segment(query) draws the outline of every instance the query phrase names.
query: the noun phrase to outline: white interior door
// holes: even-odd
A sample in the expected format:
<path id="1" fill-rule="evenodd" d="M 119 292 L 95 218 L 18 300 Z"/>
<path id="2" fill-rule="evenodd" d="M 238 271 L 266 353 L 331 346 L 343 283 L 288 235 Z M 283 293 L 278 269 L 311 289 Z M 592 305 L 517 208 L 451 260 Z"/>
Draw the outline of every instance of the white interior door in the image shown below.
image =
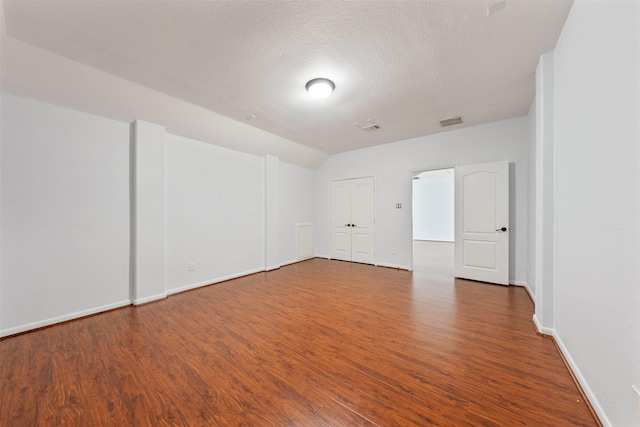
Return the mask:
<path id="1" fill-rule="evenodd" d="M 332 259 L 351 261 L 351 187 L 349 181 L 334 181 L 330 183 L 330 227 L 331 231 L 330 242 L 330 252 L 329 257 Z"/>
<path id="2" fill-rule="evenodd" d="M 507 161 L 455 167 L 455 276 L 462 278 L 499 284 L 508 285 L 509 273 L 509 168 Z"/>
<path id="3" fill-rule="evenodd" d="M 374 177 L 353 179 L 330 182 L 330 227 L 331 231 L 329 257 L 333 259 L 373 264 L 375 263 L 375 222 L 374 218 L 375 204 Z"/>
<path id="4" fill-rule="evenodd" d="M 373 177 L 369 177 L 351 180 L 351 220 L 352 244 L 352 261 L 363 263 L 374 264 L 374 248 L 375 244 L 374 237 L 374 211 L 375 207 L 374 192 L 374 181 Z"/>

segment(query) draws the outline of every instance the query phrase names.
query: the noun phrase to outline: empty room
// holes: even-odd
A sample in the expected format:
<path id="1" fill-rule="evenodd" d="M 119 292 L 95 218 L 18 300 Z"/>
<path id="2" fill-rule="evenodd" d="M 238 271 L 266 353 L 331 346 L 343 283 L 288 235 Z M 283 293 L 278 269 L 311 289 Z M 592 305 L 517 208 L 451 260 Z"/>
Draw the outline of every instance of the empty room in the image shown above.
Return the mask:
<path id="1" fill-rule="evenodd" d="M 272 1 L 0 0 L 0 426 L 21 426 L 640 426 L 640 1 L 492 0 Z"/>

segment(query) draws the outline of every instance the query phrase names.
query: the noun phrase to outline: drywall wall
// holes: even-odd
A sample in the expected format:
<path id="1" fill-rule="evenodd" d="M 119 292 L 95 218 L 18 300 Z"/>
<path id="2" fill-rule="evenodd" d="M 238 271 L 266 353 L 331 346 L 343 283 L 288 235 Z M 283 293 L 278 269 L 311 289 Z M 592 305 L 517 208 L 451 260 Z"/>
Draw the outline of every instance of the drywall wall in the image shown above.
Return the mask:
<path id="1" fill-rule="evenodd" d="M 130 175 L 131 207 L 131 263 L 131 299 L 134 304 L 142 304 L 166 297 L 165 284 L 165 160 L 166 147 L 164 127 L 136 119 L 131 125 Z"/>
<path id="2" fill-rule="evenodd" d="M 166 180 L 166 274 L 167 292 L 171 293 L 245 274 L 263 270 L 265 266 L 265 189 L 264 158 L 219 147 L 167 133 Z M 190 263 L 194 264 L 193 270 L 189 270 Z"/>
<path id="3" fill-rule="evenodd" d="M 536 216 L 536 123 L 537 99 L 534 98 L 527 117 L 527 124 L 529 132 L 528 159 L 529 163 L 528 172 L 529 170 L 528 185 L 528 231 L 527 244 L 528 242 L 527 254 L 528 258 L 527 263 L 527 285 L 531 296 L 536 299 L 536 277 L 535 273 L 536 259 L 535 249 L 536 227 L 535 220 Z"/>
<path id="4" fill-rule="evenodd" d="M 540 332 L 551 334 L 554 325 L 555 273 L 554 265 L 555 261 L 555 191 L 555 166 L 554 162 L 555 150 L 555 121 L 554 106 L 555 100 L 554 79 L 554 53 L 550 52 L 540 56 L 536 71 L 536 108 L 535 131 L 535 214 L 533 222 L 535 231 L 535 255 L 534 274 L 537 279 L 536 288 L 536 301 L 535 314 L 533 320 Z"/>
<path id="5" fill-rule="evenodd" d="M 265 259 L 264 264 L 267 271 L 279 268 L 279 239 L 278 235 L 279 227 L 279 164 L 279 160 L 276 156 L 266 155 L 264 161 L 264 168 L 265 174 L 264 178 L 265 192 L 265 205 L 264 209 L 265 213 Z"/>
<path id="6" fill-rule="evenodd" d="M 127 304 L 138 296 L 130 294 L 130 220 L 135 224 L 136 211 L 130 211 L 130 163 L 136 156 L 131 157 L 131 132 L 143 125 L 153 131 L 153 141 L 161 141 L 158 150 L 154 149 L 155 163 L 141 163 L 152 177 L 163 169 L 159 179 L 151 178 L 155 200 L 165 198 L 161 205 L 154 203 L 147 213 L 161 216 L 161 228 L 146 234 L 165 243 L 154 246 L 155 267 L 149 272 L 160 278 L 153 281 L 154 291 L 144 297 L 150 299 L 265 269 L 265 157 L 243 153 L 163 132 L 161 126 L 138 121 L 131 130 L 129 124 L 2 93 L 1 235 L 0 333 L 6 335 Z M 278 195 L 276 233 L 274 240 L 281 257 L 277 265 L 295 261 L 296 224 L 315 222 L 315 171 L 283 162 L 272 156 Z M 141 196 L 149 197 L 148 191 L 141 190 Z M 137 256 L 150 255 L 147 250 Z"/>
<path id="7" fill-rule="evenodd" d="M 640 418 L 634 411 L 632 385 L 640 385 L 640 126 L 640 2 L 588 2 L 576 1 L 573 6 L 555 51 L 555 206 L 556 228 L 555 333 L 591 394 L 605 424 L 615 426 L 640 426 Z"/>
<path id="8" fill-rule="evenodd" d="M 314 170 L 283 162 L 280 162 L 279 167 L 279 253 L 281 265 L 291 263 L 297 259 L 296 244 L 296 224 L 300 223 L 311 224 L 315 222 L 315 183 L 316 175 Z"/>
<path id="9" fill-rule="evenodd" d="M 1 141 L 2 158 L 1 219 L 2 261 L 0 282 L 1 290 L 1 326 L 3 335 L 129 303 L 129 124 L 74 111 L 3 93 L 1 97 L 2 118 Z"/>
<path id="10" fill-rule="evenodd" d="M 412 171 L 450 167 L 459 164 L 470 164 L 505 160 L 510 162 L 510 280 L 522 283 L 526 281 L 527 241 L 528 140 L 529 136 L 526 116 L 513 119 L 422 137 L 334 155 L 322 164 L 317 173 L 317 225 L 316 229 L 318 254 L 326 257 L 328 253 L 328 187 L 331 180 L 368 176 L 376 176 L 376 213 L 377 250 L 376 259 L 378 264 L 410 269 L 412 248 L 411 205 Z M 402 209 L 396 209 L 396 203 L 402 203 Z"/>

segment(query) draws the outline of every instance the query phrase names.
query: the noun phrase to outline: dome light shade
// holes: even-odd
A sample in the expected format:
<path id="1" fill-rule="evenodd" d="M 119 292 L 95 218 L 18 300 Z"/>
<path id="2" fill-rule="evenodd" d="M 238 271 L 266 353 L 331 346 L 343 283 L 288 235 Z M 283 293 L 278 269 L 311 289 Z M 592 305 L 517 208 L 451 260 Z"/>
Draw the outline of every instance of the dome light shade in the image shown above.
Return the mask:
<path id="1" fill-rule="evenodd" d="M 328 97 L 332 93 L 335 88 L 335 84 L 331 80 L 324 78 L 318 78 L 310 80 L 305 87 L 311 96 L 317 99 L 322 99 Z"/>

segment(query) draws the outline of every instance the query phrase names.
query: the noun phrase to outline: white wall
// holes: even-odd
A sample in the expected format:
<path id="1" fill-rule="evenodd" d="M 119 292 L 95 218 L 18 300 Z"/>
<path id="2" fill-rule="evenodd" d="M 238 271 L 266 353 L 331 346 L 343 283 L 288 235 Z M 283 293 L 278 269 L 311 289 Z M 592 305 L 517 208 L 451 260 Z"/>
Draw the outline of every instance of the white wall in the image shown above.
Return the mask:
<path id="1" fill-rule="evenodd" d="M 333 180 L 375 175 L 376 190 L 377 264 L 410 268 L 412 248 L 411 205 L 412 171 L 450 167 L 459 164 L 470 164 L 506 160 L 510 163 L 510 281 L 526 282 L 527 242 L 528 140 L 529 134 L 526 116 L 513 119 L 417 138 L 339 154 L 331 157 L 318 169 L 317 190 L 317 253 L 322 256 L 328 256 L 328 182 Z M 402 203 L 403 209 L 395 209 L 396 203 Z"/>
<path id="2" fill-rule="evenodd" d="M 219 147 L 167 133 L 166 180 L 166 280 L 169 293 L 264 269 L 265 240 L 264 158 Z M 195 263 L 195 270 L 189 272 L 188 263 Z"/>
<path id="3" fill-rule="evenodd" d="M 440 241 L 454 241 L 454 172 L 452 168 L 444 170 L 429 171 L 418 174 L 419 179 L 413 179 L 412 201 L 413 217 L 413 239 Z"/>
<path id="4" fill-rule="evenodd" d="M 279 252 L 281 265 L 293 262 L 297 259 L 296 252 L 296 223 L 315 223 L 315 184 L 316 174 L 314 170 L 309 169 L 280 161 L 279 168 Z"/>
<path id="5" fill-rule="evenodd" d="M 527 257 L 527 285 L 531 295 L 535 298 L 536 290 L 536 277 L 535 273 L 536 259 L 535 247 L 536 239 L 536 227 L 535 222 L 536 216 L 536 110 L 537 100 L 534 98 L 527 117 L 529 133 L 528 166 L 529 175 L 528 184 L 528 212 Z"/>
<path id="6" fill-rule="evenodd" d="M 640 385 L 640 84 L 640 2 L 590 2 L 576 1 L 573 6 L 555 51 L 555 100 L 556 240 L 555 331 L 592 395 L 606 425 L 621 426 L 640 426 L 640 417 L 633 413 L 631 384 Z"/>
<path id="7" fill-rule="evenodd" d="M 1 98 L 2 118 L 1 141 L 2 158 L 1 217 L 2 262 L 0 282 L 2 299 L 0 325 L 2 336 L 55 321 L 129 303 L 129 124 L 82 113 L 2 93 Z"/>
<path id="8" fill-rule="evenodd" d="M 555 165 L 554 161 L 555 151 L 555 89 L 554 52 L 542 54 L 536 69 L 536 108 L 535 131 L 535 169 L 533 173 L 535 177 L 535 216 L 532 222 L 535 233 L 535 256 L 534 275 L 536 279 L 536 305 L 533 320 L 540 332 L 552 335 L 555 315 L 554 307 L 555 291 L 555 228 L 556 224 L 555 215 Z"/>
<path id="9" fill-rule="evenodd" d="M 131 297 L 133 304 L 142 304 L 166 297 L 165 270 L 165 161 L 166 151 L 165 130 L 163 126 L 137 120 L 131 124 L 130 176 L 131 206 L 130 274 Z"/>
<path id="10" fill-rule="evenodd" d="M 2 93 L 1 221 L 0 335 L 6 335 L 130 303 L 130 220 L 136 225 L 130 209 L 130 128 L 129 124 Z M 243 153 L 162 132 L 162 127 L 146 123 L 157 131 L 163 162 L 149 173 L 165 171 L 161 188 L 164 206 L 151 209 L 162 216 L 164 225 L 149 235 L 151 239 L 162 238 L 159 279 L 153 281 L 157 289 L 150 298 L 220 281 L 265 269 L 265 157 Z M 296 223 L 315 223 L 315 171 L 273 159 L 277 164 L 275 177 L 278 197 L 275 243 L 280 255 L 278 265 L 296 261 Z M 195 270 L 189 270 L 189 263 L 195 263 Z"/>

